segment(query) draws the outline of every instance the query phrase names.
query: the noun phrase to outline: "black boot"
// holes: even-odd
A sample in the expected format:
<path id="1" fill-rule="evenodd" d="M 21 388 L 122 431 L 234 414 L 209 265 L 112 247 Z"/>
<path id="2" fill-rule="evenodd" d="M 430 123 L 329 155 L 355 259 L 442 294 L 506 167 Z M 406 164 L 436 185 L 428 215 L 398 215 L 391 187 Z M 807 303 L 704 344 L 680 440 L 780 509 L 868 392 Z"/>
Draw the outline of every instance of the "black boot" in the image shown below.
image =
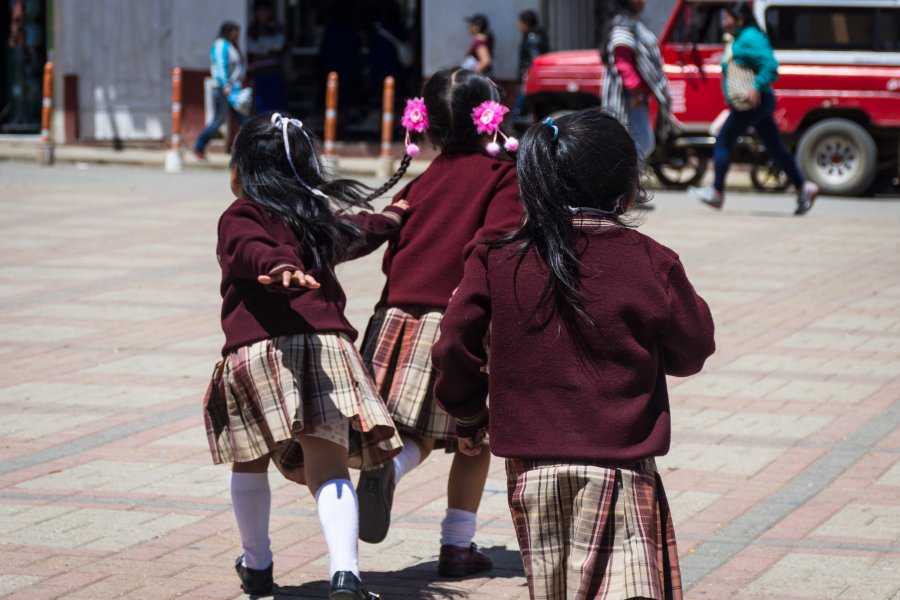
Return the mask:
<path id="1" fill-rule="evenodd" d="M 268 596 L 273 594 L 273 564 L 266 569 L 262 570 L 257 570 L 248 568 L 243 565 L 243 560 L 244 556 L 240 555 L 236 560 L 235 565 L 236 572 L 241 580 L 242 588 L 245 593 L 252 596 Z"/>
<path id="2" fill-rule="evenodd" d="M 329 600 L 380 600 L 380 595 L 368 592 L 359 579 L 352 571 L 338 571 L 332 578 L 329 597 Z"/>

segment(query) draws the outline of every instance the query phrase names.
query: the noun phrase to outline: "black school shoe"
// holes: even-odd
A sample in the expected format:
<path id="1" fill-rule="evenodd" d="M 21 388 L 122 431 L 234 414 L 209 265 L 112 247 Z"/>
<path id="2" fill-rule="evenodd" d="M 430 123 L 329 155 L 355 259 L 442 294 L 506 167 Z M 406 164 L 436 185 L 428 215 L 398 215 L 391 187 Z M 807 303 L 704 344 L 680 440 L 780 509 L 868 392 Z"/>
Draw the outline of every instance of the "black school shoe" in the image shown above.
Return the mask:
<path id="1" fill-rule="evenodd" d="M 359 578 L 351 571 L 337 571 L 332 579 L 329 596 L 329 600 L 380 600 L 380 595 L 368 591 L 362 584 Z"/>
<path id="2" fill-rule="evenodd" d="M 273 594 L 273 564 L 266 569 L 262 570 L 257 570 L 248 568 L 243 565 L 244 554 L 237 557 L 235 564 L 235 568 L 238 575 L 241 580 L 241 586 L 243 591 L 250 596 L 269 596 Z"/>
<path id="3" fill-rule="evenodd" d="M 393 461 L 389 460 L 381 466 L 375 469 L 362 471 L 357 486 L 357 494 L 359 510 L 359 539 L 365 542 L 373 544 L 379 543 L 385 539 L 390 528 L 392 504 L 394 495 L 394 470 Z"/>

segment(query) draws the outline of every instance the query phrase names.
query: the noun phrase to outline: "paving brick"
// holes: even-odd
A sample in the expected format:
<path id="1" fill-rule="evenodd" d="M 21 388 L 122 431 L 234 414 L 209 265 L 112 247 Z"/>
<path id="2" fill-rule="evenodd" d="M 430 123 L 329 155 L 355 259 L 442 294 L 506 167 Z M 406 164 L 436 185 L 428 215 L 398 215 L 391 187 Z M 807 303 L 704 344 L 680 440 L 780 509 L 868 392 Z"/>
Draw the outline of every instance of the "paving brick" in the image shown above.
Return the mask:
<path id="1" fill-rule="evenodd" d="M 864 538 L 880 540 L 900 541 L 900 504 L 890 505 L 883 505 L 851 503 L 814 531 L 814 535 L 831 537 Z"/>
<path id="2" fill-rule="evenodd" d="M 787 555 L 761 577 L 745 588 L 746 592 L 765 597 L 781 597 L 792 596 L 801 598 L 863 600 L 892 597 L 900 586 L 900 560 L 895 558 L 888 560 L 879 560 L 877 556 L 833 556 L 798 552 Z"/>

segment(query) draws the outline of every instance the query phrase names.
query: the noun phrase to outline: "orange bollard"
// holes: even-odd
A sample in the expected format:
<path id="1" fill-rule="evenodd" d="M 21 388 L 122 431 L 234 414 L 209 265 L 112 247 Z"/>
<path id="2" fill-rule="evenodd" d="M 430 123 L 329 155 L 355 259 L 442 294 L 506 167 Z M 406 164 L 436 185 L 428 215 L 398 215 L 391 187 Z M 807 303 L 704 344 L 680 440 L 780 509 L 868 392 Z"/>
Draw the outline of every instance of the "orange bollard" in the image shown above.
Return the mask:
<path id="1" fill-rule="evenodd" d="M 172 125 L 171 148 L 174 150 L 180 150 L 181 142 L 182 110 L 182 69 L 177 67 L 172 70 Z"/>
<path id="2" fill-rule="evenodd" d="M 182 171 L 183 163 L 181 153 L 182 104 L 182 69 L 176 66 L 172 71 L 172 128 L 170 150 L 166 153 L 165 162 L 165 171 L 173 173 Z"/>
<path id="3" fill-rule="evenodd" d="M 338 74 L 335 72 L 329 72 L 327 80 L 325 117 L 324 140 L 324 154 L 328 157 L 333 156 L 335 148 L 338 102 Z"/>
<path id="4" fill-rule="evenodd" d="M 46 61 L 44 69 L 42 109 L 41 132 L 41 145 L 39 149 L 38 159 L 38 163 L 44 165 L 49 166 L 54 163 L 54 148 L 50 133 L 52 110 L 53 80 L 53 66 L 51 61 Z"/>
<path id="5" fill-rule="evenodd" d="M 389 76 L 384 79 L 383 96 L 383 109 L 381 133 L 381 158 L 390 160 L 391 154 L 391 145 L 393 134 L 395 83 L 393 76 Z"/>

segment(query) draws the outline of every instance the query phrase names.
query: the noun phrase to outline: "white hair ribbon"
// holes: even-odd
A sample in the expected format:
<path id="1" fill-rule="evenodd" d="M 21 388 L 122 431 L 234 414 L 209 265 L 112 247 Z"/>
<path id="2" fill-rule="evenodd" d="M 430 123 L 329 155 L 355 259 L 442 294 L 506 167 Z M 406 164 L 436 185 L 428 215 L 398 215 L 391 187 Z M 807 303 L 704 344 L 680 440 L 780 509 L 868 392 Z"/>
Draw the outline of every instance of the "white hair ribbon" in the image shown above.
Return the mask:
<path id="1" fill-rule="evenodd" d="M 278 112 L 272 114 L 271 123 L 277 128 L 281 128 L 286 154 L 291 168 L 296 178 L 301 185 L 310 192 L 327 200 L 328 196 L 319 190 L 308 185 L 300 176 L 294 164 L 290 150 L 288 132 L 288 126 L 291 125 L 298 127 L 303 134 L 309 140 L 308 134 L 306 132 L 301 121 L 293 118 L 285 118 Z M 313 163 L 317 174 L 321 174 L 318 160 L 313 149 L 312 156 Z"/>

